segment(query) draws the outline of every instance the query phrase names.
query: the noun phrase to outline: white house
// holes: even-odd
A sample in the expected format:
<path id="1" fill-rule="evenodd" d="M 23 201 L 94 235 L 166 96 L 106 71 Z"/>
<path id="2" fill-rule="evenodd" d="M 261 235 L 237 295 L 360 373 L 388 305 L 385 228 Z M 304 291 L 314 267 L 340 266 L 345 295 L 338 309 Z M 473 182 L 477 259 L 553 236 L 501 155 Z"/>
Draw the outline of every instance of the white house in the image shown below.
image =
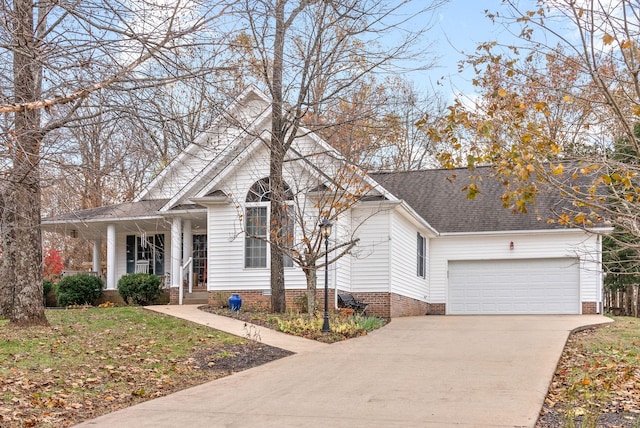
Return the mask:
<path id="1" fill-rule="evenodd" d="M 466 183 L 467 170 L 428 170 L 360 175 L 359 182 L 366 191 L 349 193 L 358 200 L 337 217 L 334 243 L 357 236 L 358 242 L 349 254 L 330 265 L 328 282 L 334 302 L 335 291 L 349 293 L 369 304 L 368 313 L 389 317 L 425 314 L 593 314 L 602 311 L 601 238 L 597 230 L 589 232 L 546 222 L 556 201 L 548 197 L 540 197 L 535 212 L 515 215 L 500 206 L 501 185 L 496 180 L 484 179 L 482 193 L 472 201 L 460 190 Z M 269 301 L 269 245 L 258 237 L 267 235 L 269 195 L 268 131 L 270 127 L 270 101 L 254 88 L 247 89 L 217 122 L 164 169 L 132 202 L 76 212 L 43 220 L 43 229 L 94 240 L 94 270 L 101 270 L 100 249 L 106 242 L 106 290 L 116 290 L 118 280 L 123 274 L 141 271 L 169 277 L 173 303 L 178 303 L 182 269 L 195 287 L 206 287 L 210 302 L 239 292 L 246 305 L 266 305 Z M 323 212 L 316 199 L 337 190 L 337 175 L 342 175 L 340 155 L 312 133 L 300 134 L 288 156 L 284 174 L 286 184 L 298 202 L 307 227 L 314 228 Z M 289 305 L 307 288 L 302 269 L 287 262 L 285 280 Z M 292 240 L 302 239 L 301 225 L 292 227 Z M 489 175 L 490 168 L 477 168 L 473 175 Z M 321 269 L 318 284 L 325 284 Z"/>

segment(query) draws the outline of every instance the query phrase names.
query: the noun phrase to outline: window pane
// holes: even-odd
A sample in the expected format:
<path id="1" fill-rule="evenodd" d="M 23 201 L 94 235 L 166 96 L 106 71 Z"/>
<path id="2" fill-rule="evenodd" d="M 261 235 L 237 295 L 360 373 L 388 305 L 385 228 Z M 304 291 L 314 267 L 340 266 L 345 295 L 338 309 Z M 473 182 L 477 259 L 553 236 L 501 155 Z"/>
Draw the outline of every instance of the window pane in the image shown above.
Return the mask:
<path id="1" fill-rule="evenodd" d="M 196 284 L 201 285 L 206 284 L 207 278 L 207 234 L 203 235 L 193 235 L 193 270 Z"/>
<path id="2" fill-rule="evenodd" d="M 262 268 L 266 267 L 267 251 L 267 243 L 262 240 L 254 238 L 245 238 L 245 266 L 248 268 Z"/>
<path id="3" fill-rule="evenodd" d="M 247 207 L 245 219 L 245 267 L 250 268 L 261 268 L 266 267 L 267 261 L 267 244 L 265 240 L 257 238 L 262 238 L 266 239 L 267 235 L 267 206 L 261 206 L 259 207 Z"/>
<path id="4" fill-rule="evenodd" d="M 261 206 L 259 207 L 248 207 L 246 210 L 246 214 L 245 231 L 247 235 L 257 237 L 262 237 L 266 238 L 267 234 L 267 206 Z"/>
<path id="5" fill-rule="evenodd" d="M 425 255 L 426 251 L 426 242 L 425 238 L 418 233 L 417 236 L 417 275 L 421 277 L 425 277 L 426 265 L 426 259 Z"/>
<path id="6" fill-rule="evenodd" d="M 165 255 L 165 251 L 164 234 L 156 234 L 155 237 L 155 247 L 154 245 L 155 254 L 154 261 L 155 259 L 154 268 L 154 273 L 157 275 L 164 275 Z"/>
<path id="7" fill-rule="evenodd" d="M 291 206 L 285 206 L 286 213 L 285 220 L 283 227 L 284 246 L 291 249 L 294 245 L 294 225 L 295 227 L 294 211 Z M 288 256 L 284 255 L 283 259 L 283 263 L 284 267 L 293 267 L 294 264 L 292 259 Z"/>

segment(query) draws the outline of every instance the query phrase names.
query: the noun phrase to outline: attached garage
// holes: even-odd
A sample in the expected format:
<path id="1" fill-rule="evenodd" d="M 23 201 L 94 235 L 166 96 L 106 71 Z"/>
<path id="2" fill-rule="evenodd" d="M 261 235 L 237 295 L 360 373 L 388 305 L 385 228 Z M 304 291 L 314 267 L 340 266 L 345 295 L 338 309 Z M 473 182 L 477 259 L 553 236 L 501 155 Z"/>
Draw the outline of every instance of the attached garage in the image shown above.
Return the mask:
<path id="1" fill-rule="evenodd" d="M 494 260 L 448 261 L 448 294 L 447 313 L 452 314 L 580 314 L 580 276 L 578 259 L 570 258 L 544 259 Z"/>

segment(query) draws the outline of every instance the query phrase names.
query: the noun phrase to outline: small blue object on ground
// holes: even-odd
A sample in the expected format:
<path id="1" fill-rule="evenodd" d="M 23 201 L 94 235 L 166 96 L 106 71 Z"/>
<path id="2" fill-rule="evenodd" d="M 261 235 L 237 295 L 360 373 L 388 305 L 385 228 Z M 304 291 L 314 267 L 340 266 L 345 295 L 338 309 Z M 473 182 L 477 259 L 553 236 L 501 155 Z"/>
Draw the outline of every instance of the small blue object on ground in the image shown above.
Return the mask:
<path id="1" fill-rule="evenodd" d="M 237 294 L 232 294 L 229 298 L 228 300 L 230 309 L 236 312 L 240 310 L 242 303 L 242 301 L 241 297 Z"/>

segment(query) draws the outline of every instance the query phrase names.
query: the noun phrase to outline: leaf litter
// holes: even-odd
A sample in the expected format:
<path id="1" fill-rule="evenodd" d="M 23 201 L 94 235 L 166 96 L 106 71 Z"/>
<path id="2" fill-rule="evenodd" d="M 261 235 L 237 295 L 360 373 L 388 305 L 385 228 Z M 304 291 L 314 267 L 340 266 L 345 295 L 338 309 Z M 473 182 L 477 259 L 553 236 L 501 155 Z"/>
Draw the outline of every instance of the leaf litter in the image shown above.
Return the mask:
<path id="1" fill-rule="evenodd" d="M 22 329 L 8 328 L 5 321 L 0 322 L 0 428 L 26 427 L 66 427 L 140 402 L 159 397 L 277 359 L 291 354 L 286 351 L 138 308 L 96 308 L 46 311 L 51 327 Z"/>

